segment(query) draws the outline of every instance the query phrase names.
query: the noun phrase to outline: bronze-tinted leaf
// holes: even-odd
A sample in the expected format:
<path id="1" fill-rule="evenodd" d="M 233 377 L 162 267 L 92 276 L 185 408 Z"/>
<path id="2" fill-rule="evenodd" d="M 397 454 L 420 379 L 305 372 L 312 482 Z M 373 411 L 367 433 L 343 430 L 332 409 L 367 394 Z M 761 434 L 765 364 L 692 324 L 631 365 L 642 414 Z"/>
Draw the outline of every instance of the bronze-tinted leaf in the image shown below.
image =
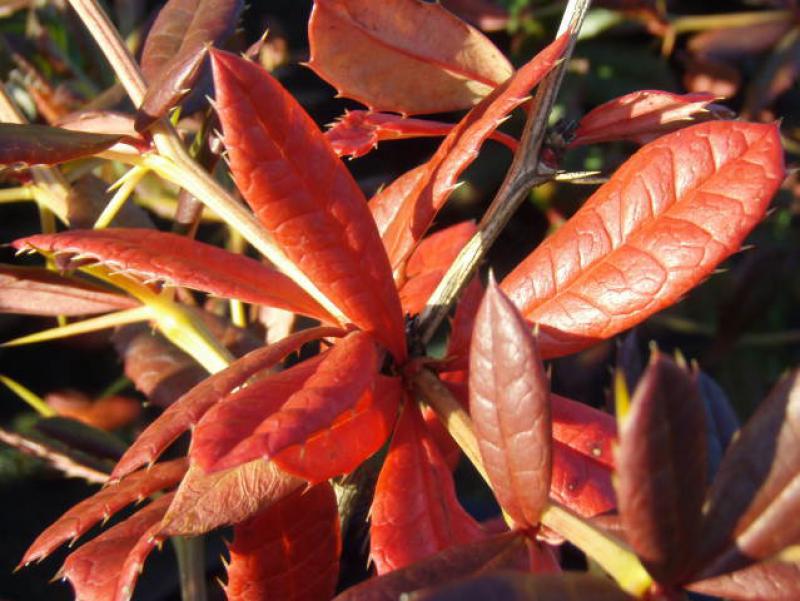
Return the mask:
<path id="1" fill-rule="evenodd" d="M 0 164 L 10 165 L 19 164 L 31 165 L 42 164 L 52 165 L 84 157 L 91 156 L 112 146 L 121 139 L 121 135 L 87 133 L 71 131 L 61 128 L 30 124 L 0 123 Z"/>
<path id="2" fill-rule="evenodd" d="M 707 437 L 704 405 L 700 397 L 696 376 L 660 353 L 654 352 L 633 396 L 629 413 L 622 422 L 619 447 L 616 459 L 617 478 L 616 483 L 619 512 L 629 542 L 648 570 L 659 582 L 669 585 L 681 583 L 693 566 L 695 547 L 699 543 L 702 505 L 707 477 Z"/>
<path id="3" fill-rule="evenodd" d="M 309 38 L 311 49 L 310 67 L 321 77 L 336 87 L 342 95 L 358 100 L 374 110 L 412 114 L 444 112 L 466 108 L 474 104 L 512 74 L 513 70 L 507 59 L 485 36 L 438 5 L 414 0 L 385 0 L 377 3 L 367 0 L 316 0 L 309 24 Z"/>
<path id="4" fill-rule="evenodd" d="M 590 574 L 574 572 L 566 572 L 562 574 L 526 574 L 522 572 L 496 571 L 474 576 L 427 591 L 420 591 L 408 596 L 409 601 L 479 601 L 491 599 L 510 601 L 629 601 L 630 597 L 607 578 Z"/>
<path id="5" fill-rule="evenodd" d="M 800 598 L 800 564 L 777 561 L 765 561 L 734 572 L 721 575 L 689 584 L 685 588 L 691 591 L 735 601 L 795 601 Z"/>
<path id="6" fill-rule="evenodd" d="M 484 464 L 497 499 L 504 510 L 519 526 L 536 526 L 548 499 L 552 468 L 551 427 L 549 381 L 544 371 L 535 340 L 517 309 L 500 290 L 492 277 L 477 315 L 471 345 L 469 381 L 470 411 Z"/>
<path id="7" fill-rule="evenodd" d="M 700 578 L 708 578 L 745 567 L 754 561 L 768 558 L 800 539 L 800 522 L 796 519 L 800 512 L 800 371 L 795 371 L 780 381 L 735 438 L 725 454 L 708 496 L 701 535 L 700 556 L 705 566 L 700 573 Z"/>
<path id="8" fill-rule="evenodd" d="M 404 593 L 432 586 L 454 579 L 471 575 L 490 565 L 495 568 L 516 566 L 518 553 L 525 551 L 525 539 L 519 532 L 507 532 L 471 543 L 451 547 L 434 555 L 401 569 L 393 571 L 379 577 L 374 577 L 351 588 L 336 597 L 336 601 L 396 601 Z"/>
<path id="9" fill-rule="evenodd" d="M 231 469 L 206 475 L 197 465 L 190 468 L 177 490 L 173 501 L 163 519 L 161 533 L 168 536 L 180 535 L 191 536 L 203 534 L 221 526 L 242 522 L 274 503 L 284 498 L 304 485 L 304 481 L 283 472 L 272 463 L 258 459 Z"/>
<path id="10" fill-rule="evenodd" d="M 77 278 L 64 276 L 43 268 L 0 265 L 0 312 L 53 316 L 61 315 L 70 316 L 90 315 L 130 308 L 139 305 L 135 300 Z"/>
<path id="11" fill-rule="evenodd" d="M 714 271 L 718 264 L 740 248 L 742 241 L 762 218 L 785 173 L 779 132 L 775 124 L 713 121 L 670 133 L 641 148 L 554 234 L 549 237 L 501 283 L 504 290 L 528 320 L 540 326 L 539 345 L 543 358 L 570 354 L 627 329 L 674 302 Z"/>

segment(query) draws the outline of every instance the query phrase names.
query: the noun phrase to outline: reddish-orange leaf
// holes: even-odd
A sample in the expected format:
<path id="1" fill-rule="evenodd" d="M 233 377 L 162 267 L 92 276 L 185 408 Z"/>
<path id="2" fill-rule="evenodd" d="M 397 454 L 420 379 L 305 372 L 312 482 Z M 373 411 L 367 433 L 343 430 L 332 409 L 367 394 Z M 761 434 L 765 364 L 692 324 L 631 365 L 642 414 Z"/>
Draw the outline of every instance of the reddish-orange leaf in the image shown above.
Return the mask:
<path id="1" fill-rule="evenodd" d="M 458 177 L 477 156 L 481 145 L 507 115 L 527 99 L 531 90 L 553 67 L 561 56 L 568 42 L 569 34 L 564 34 L 519 69 L 515 74 L 472 109 L 446 137 L 432 158 L 426 163 L 418 181 L 410 193 L 404 197 L 402 206 L 382 236 L 393 267 L 398 266 L 407 258 L 413 247 L 422 237 L 456 185 Z M 392 184 L 384 194 L 391 195 L 389 189 L 398 184 Z"/>
<path id="2" fill-rule="evenodd" d="M 340 415 L 331 426 L 310 437 L 303 444 L 290 446 L 276 455 L 273 460 L 282 470 L 315 483 L 351 472 L 381 448 L 388 438 L 395 422 L 402 394 L 401 379 L 378 375 L 374 390 L 367 390 L 351 410 Z"/>
<path id="3" fill-rule="evenodd" d="M 399 292 L 404 313 L 413 315 L 421 312 L 430 296 L 462 248 L 475 232 L 477 228 L 473 221 L 466 221 L 439 231 L 423 239 L 409 259 L 406 265 L 405 274 L 406 279 Z"/>
<path id="4" fill-rule="evenodd" d="M 321 131 L 294 98 L 267 72 L 251 62 L 225 53 L 213 51 L 212 57 L 217 99 L 217 110 L 223 127 L 232 173 L 242 194 L 285 253 L 348 318 L 361 329 L 371 332 L 401 361 L 406 354 L 403 318 L 390 267 L 364 197 L 356 182 L 335 154 Z"/>
<path id="5" fill-rule="evenodd" d="M 494 492 L 502 508 L 519 526 L 536 526 L 548 500 L 552 463 L 549 381 L 544 371 L 535 340 L 518 311 L 490 276 L 490 282 L 476 317 L 471 346 L 469 380 L 470 412 L 484 465 Z"/>
<path id="6" fill-rule="evenodd" d="M 235 466 L 258 457 L 269 459 L 286 449 L 295 445 L 303 445 L 311 438 L 332 427 L 338 418 L 353 409 L 364 394 L 373 389 L 377 378 L 379 356 L 373 338 L 365 332 L 353 332 L 333 346 L 324 356 L 314 372 L 297 392 L 293 393 L 280 407 L 267 414 L 263 420 L 243 420 L 237 423 L 237 434 L 240 440 L 233 449 L 217 459 L 217 453 L 205 454 L 193 453 L 193 457 L 205 470 L 218 470 Z"/>
<path id="7" fill-rule="evenodd" d="M 374 110 L 414 114 L 444 112 L 466 108 L 474 104 L 512 74 L 513 69 L 507 59 L 485 36 L 438 5 L 415 0 L 316 0 L 309 24 L 309 39 L 311 56 L 308 66 L 337 89 L 341 95 L 356 99 Z"/>
<path id="8" fill-rule="evenodd" d="M 611 415 L 582 403 L 558 395 L 550 394 L 553 436 L 555 440 L 594 460 L 610 469 L 614 469 L 614 457 L 613 448 L 617 441 L 617 430 L 615 418 Z"/>
<path id="9" fill-rule="evenodd" d="M 346 112 L 325 134 L 337 155 L 358 158 L 365 155 L 375 148 L 380 141 L 425 137 L 441 137 L 447 135 L 457 124 L 430 120 L 408 118 L 388 113 L 379 113 L 368 111 L 356 110 Z M 515 138 L 503 133 L 495 131 L 489 137 L 507 146 L 512 152 L 516 151 L 518 144 Z"/>
<path id="10" fill-rule="evenodd" d="M 257 372 L 273 366 L 306 343 L 323 337 L 342 335 L 342 330 L 320 327 L 301 331 L 275 344 L 253 351 L 231 364 L 228 368 L 209 377 L 193 388 L 174 403 L 141 434 L 120 460 L 112 473 L 112 478 L 119 478 L 143 465 L 153 461 L 177 438 L 187 429 L 198 422 L 211 407 Z"/>
<path id="11" fill-rule="evenodd" d="M 136 581 L 146 558 L 152 550 L 164 538 L 159 536 L 160 521 L 173 498 L 173 493 L 161 497 L 129 518 L 100 535 L 71 554 L 66 560 L 61 572 L 64 578 L 69 580 L 75 591 L 76 599 L 83 601 L 127 601 L 131 598 Z"/>
<path id="12" fill-rule="evenodd" d="M 151 469 L 132 474 L 123 480 L 105 487 L 97 493 L 74 506 L 43 532 L 37 538 L 27 551 L 21 561 L 20 565 L 42 560 L 63 543 L 69 541 L 74 541 L 100 521 L 108 518 L 135 501 L 140 501 L 154 493 L 177 484 L 186 472 L 189 463 L 185 458 L 156 464 Z"/>
<path id="13" fill-rule="evenodd" d="M 134 300 L 77 278 L 64 276 L 43 268 L 0 265 L 0 312 L 53 316 L 62 315 L 69 316 L 90 315 L 135 307 L 138 303 Z"/>
<path id="14" fill-rule="evenodd" d="M 95 400 L 78 391 L 68 389 L 48 393 L 45 398 L 45 402 L 61 416 L 71 418 L 102 430 L 111 431 L 126 426 L 138 418 L 142 410 L 142 404 L 140 400 L 125 396 L 117 395 L 103 397 Z"/>
<path id="15" fill-rule="evenodd" d="M 408 171 L 396 179 L 388 186 L 382 189 L 369 200 L 369 208 L 379 233 L 383 238 L 387 229 L 396 218 L 403 205 L 404 200 L 415 188 L 425 175 L 427 164 L 423 164 Z"/>
<path id="16" fill-rule="evenodd" d="M 800 596 L 800 562 L 785 562 L 777 560 L 768 560 L 750 566 L 746 568 L 689 584 L 685 588 L 691 591 L 723 598 L 733 601 L 796 601 Z"/>
<path id="17" fill-rule="evenodd" d="M 169 536 L 179 535 L 192 536 L 203 534 L 222 526 L 240 523 L 289 495 L 305 485 L 304 481 L 284 472 L 272 463 L 258 459 L 229 470 L 206 474 L 197 465 L 192 465 L 175 493 L 175 498 L 164 517 L 160 533 Z"/>
<path id="18" fill-rule="evenodd" d="M 455 371 L 460 370 L 466 370 L 468 366 L 469 353 L 475 319 L 479 307 L 484 294 L 484 286 L 476 275 L 465 289 L 457 303 L 455 313 L 451 323 L 451 332 L 448 340 L 446 356 L 441 364 L 442 368 Z"/>
<path id="19" fill-rule="evenodd" d="M 16 240 L 11 244 L 18 249 L 30 248 L 78 259 L 88 259 L 107 266 L 113 270 L 146 281 L 158 281 L 174 286 L 191 288 L 226 298 L 237 298 L 245 302 L 275 306 L 330 322 L 334 321 L 329 314 L 288 277 L 252 259 L 179 235 L 146 229 L 109 228 L 100 230 L 75 230 L 52 234 L 42 234 Z"/>
<path id="20" fill-rule="evenodd" d="M 436 445 L 440 454 L 451 471 L 455 470 L 461 457 L 461 450 L 459 446 L 432 408 L 425 406 L 420 409 L 429 435 Z"/>
<path id="21" fill-rule="evenodd" d="M 634 325 L 675 301 L 710 274 L 722 260 L 738 250 L 744 238 L 763 216 L 771 199 L 784 177 L 783 155 L 777 125 L 718 121 L 697 125 L 662 137 L 639 150 L 600 188 L 566 224 L 537 248 L 504 281 L 501 286 L 528 319 L 539 327 L 539 345 L 544 358 L 573 353 Z"/>
<path id="22" fill-rule="evenodd" d="M 568 507 L 583 517 L 588 518 L 616 509 L 616 498 L 611 480 L 611 470 L 605 466 L 564 444 L 554 440 L 553 447 L 553 467 L 550 493 L 553 499 Z"/>
<path id="23" fill-rule="evenodd" d="M 337 585 L 341 544 L 339 518 L 335 494 L 330 484 L 324 482 L 306 490 L 295 492 L 247 521 L 235 526 L 233 542 L 229 546 L 231 558 L 227 567 L 228 581 L 225 591 L 229 601 L 261 601 L 265 599 L 279 599 L 283 601 L 321 601 L 332 597 Z"/>
<path id="24" fill-rule="evenodd" d="M 714 118 L 719 110 L 728 111 L 718 106 L 708 106 L 717 98 L 712 94 L 704 93 L 680 95 L 657 90 L 642 90 L 616 98 L 597 107 L 585 115 L 580 121 L 570 146 L 577 146 L 615 140 L 629 140 L 643 144 L 661 135 L 699 121 Z"/>
<path id="25" fill-rule="evenodd" d="M 403 410 L 384 464 L 378 479 L 371 511 L 370 554 L 379 575 L 412 564 L 451 546 L 474 542 L 483 537 L 482 528 L 460 505 L 456 496 L 452 475 L 427 431 L 416 404 L 407 402 Z"/>

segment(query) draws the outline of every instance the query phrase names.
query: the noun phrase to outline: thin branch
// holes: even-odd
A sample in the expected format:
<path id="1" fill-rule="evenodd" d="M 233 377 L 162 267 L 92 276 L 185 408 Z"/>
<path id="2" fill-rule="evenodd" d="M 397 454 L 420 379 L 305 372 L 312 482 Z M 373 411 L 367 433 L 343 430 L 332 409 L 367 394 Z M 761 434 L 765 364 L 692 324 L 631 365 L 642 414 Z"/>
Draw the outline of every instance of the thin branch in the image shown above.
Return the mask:
<path id="1" fill-rule="evenodd" d="M 540 83 L 532 103 L 519 147 L 511 166 L 492 203 L 480 222 L 478 230 L 457 257 L 430 298 L 420 318 L 423 342 L 429 342 L 463 288 L 470 280 L 488 251 L 508 222 L 531 188 L 552 179 L 555 174 L 541 166 L 539 158 L 551 110 L 560 87 L 581 26 L 590 5 L 590 0 L 569 0 L 557 35 L 570 31 L 570 41 L 561 63 Z"/>

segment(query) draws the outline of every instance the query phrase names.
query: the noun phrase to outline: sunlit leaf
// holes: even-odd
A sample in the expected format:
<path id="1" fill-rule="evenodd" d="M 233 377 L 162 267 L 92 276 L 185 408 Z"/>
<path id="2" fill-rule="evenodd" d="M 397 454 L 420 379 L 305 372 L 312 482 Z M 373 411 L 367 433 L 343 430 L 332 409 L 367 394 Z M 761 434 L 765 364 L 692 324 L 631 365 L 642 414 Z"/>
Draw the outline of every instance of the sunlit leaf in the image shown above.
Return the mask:
<path id="1" fill-rule="evenodd" d="M 534 338 L 517 310 L 491 279 L 476 318 L 471 345 L 469 380 L 470 412 L 484 465 L 494 492 L 502 508 L 519 526 L 536 526 L 548 500 L 552 466 L 551 426 L 549 394 L 549 381 L 545 373 Z"/>
<path id="2" fill-rule="evenodd" d="M 390 0 L 377 3 L 366 0 L 316 0 L 309 24 L 310 66 L 316 73 L 336 87 L 341 95 L 356 99 L 374 110 L 412 114 L 444 112 L 466 108 L 474 104 L 512 74 L 513 70 L 507 59 L 485 36 L 438 5 L 414 0 Z"/>
<path id="3" fill-rule="evenodd" d="M 689 584 L 685 587 L 691 591 L 737 601 L 794 601 L 800 597 L 800 564 L 775 561 L 768 561 L 755 564 L 741 570 Z"/>
<path id="4" fill-rule="evenodd" d="M 745 237 L 764 215 L 771 198 L 784 178 L 783 156 L 777 126 L 737 122 L 709 122 L 671 133 L 641 148 L 598 190 L 568 222 L 546 240 L 503 281 L 502 287 L 529 320 L 539 326 L 539 342 L 543 358 L 570 354 L 632 326 L 675 301 L 710 274 L 720 262 L 737 250 Z"/>
<path id="5" fill-rule="evenodd" d="M 550 495 L 554 499 L 586 519 L 616 509 L 617 502 L 611 479 L 611 469 L 565 444 L 553 441 L 553 462 Z"/>

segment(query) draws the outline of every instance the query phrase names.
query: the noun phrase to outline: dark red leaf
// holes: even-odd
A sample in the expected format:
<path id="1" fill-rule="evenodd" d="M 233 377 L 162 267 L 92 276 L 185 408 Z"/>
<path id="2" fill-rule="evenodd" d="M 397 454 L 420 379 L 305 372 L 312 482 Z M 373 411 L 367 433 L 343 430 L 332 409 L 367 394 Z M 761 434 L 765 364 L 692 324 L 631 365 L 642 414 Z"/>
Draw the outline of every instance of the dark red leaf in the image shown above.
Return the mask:
<path id="1" fill-rule="evenodd" d="M 173 498 L 171 493 L 159 498 L 129 518 L 100 535 L 71 554 L 66 560 L 62 569 L 62 573 L 65 579 L 69 580 L 75 591 L 76 599 L 88 601 L 127 601 L 131 598 L 136 581 L 146 558 L 152 550 L 162 539 L 158 534 L 161 519 Z"/>
<path id="2" fill-rule="evenodd" d="M 118 478 L 154 460 L 181 434 L 192 425 L 197 424 L 209 409 L 257 372 L 275 365 L 287 355 L 300 348 L 303 344 L 327 336 L 336 336 L 343 333 L 335 328 L 312 328 L 297 333 L 275 344 L 253 351 L 230 365 L 228 368 L 209 377 L 193 388 L 172 405 L 139 436 L 114 469 L 111 478 Z"/>
<path id="3" fill-rule="evenodd" d="M 528 98 L 531 90 L 556 64 L 567 45 L 569 38 L 568 34 L 564 34 L 519 69 L 515 74 L 472 109 L 446 137 L 433 156 L 425 165 L 414 188 L 404 197 L 402 206 L 383 234 L 383 240 L 393 267 L 400 265 L 408 256 L 414 246 L 422 237 L 456 185 L 459 176 L 476 157 L 482 144 L 504 118 Z M 394 195 L 393 186 L 406 186 L 408 182 L 402 181 L 389 186 L 383 194 L 389 196 Z"/>
<path id="4" fill-rule="evenodd" d="M 108 228 L 100 230 L 75 230 L 52 234 L 41 234 L 19 239 L 11 244 L 18 249 L 32 248 L 40 251 L 88 259 L 107 266 L 118 272 L 147 281 L 160 281 L 172 286 L 192 288 L 226 298 L 237 298 L 245 302 L 275 306 L 330 322 L 334 320 L 322 308 L 288 277 L 252 259 L 179 235 L 147 229 Z"/>
<path id="5" fill-rule="evenodd" d="M 336 156 L 322 133 L 293 97 L 268 73 L 252 63 L 229 54 L 213 51 L 212 56 L 217 98 L 217 109 L 223 128 L 232 172 L 242 194 L 282 249 L 330 300 L 358 327 L 373 334 L 401 361 L 406 352 L 403 318 L 390 267 L 362 193 L 355 181 Z"/>
<path id="6" fill-rule="evenodd" d="M 460 505 L 456 496 L 452 475 L 429 435 L 416 405 L 407 402 L 402 412 L 383 467 L 380 473 L 371 510 L 370 555 L 380 575 L 409 565 L 449 547 L 474 542 L 484 536 L 481 527 Z"/>
<path id="7" fill-rule="evenodd" d="M 707 437 L 704 405 L 700 398 L 697 377 L 659 352 L 654 352 L 633 396 L 629 412 L 622 422 L 619 447 L 616 457 L 616 487 L 620 517 L 628 541 L 647 569 L 660 584 L 673 585 L 682 583 L 694 565 L 695 551 L 700 535 L 701 514 L 707 477 Z"/>
<path id="8" fill-rule="evenodd" d="M 354 409 L 362 396 L 374 389 L 377 376 L 379 356 L 372 336 L 364 332 L 353 332 L 338 342 L 324 356 L 314 372 L 305 382 L 302 387 L 286 399 L 285 403 L 272 407 L 266 407 L 268 412 L 262 421 L 244 419 L 236 421 L 237 428 L 228 435 L 240 440 L 230 451 L 219 457 L 217 452 L 192 455 L 204 469 L 217 470 L 235 466 L 258 457 L 270 459 L 294 445 L 302 446 L 312 438 L 331 428 L 338 419 Z"/>
<path id="9" fill-rule="evenodd" d="M 460 251 L 477 229 L 473 221 L 466 221 L 441 230 L 423 239 L 407 262 L 405 270 L 405 281 L 399 291 L 402 306 L 404 313 L 413 315 L 421 312 L 429 298 Z"/>
<path id="10" fill-rule="evenodd" d="M 634 325 L 672 303 L 710 274 L 721 261 L 737 250 L 745 237 L 764 215 L 767 207 L 784 176 L 783 157 L 777 125 L 719 121 L 697 125 L 662 137 L 639 150 L 600 188 L 566 224 L 537 248 L 503 282 L 501 286 L 528 319 L 539 327 L 539 343 L 543 358 L 573 353 Z"/>
<path id="11" fill-rule="evenodd" d="M 553 468 L 550 490 L 551 497 L 585 518 L 589 518 L 615 509 L 617 504 L 611 480 L 611 470 L 581 453 L 562 443 L 555 441 L 553 445 Z"/>
<path id="12" fill-rule="evenodd" d="M 109 485 L 91 497 L 79 503 L 69 510 L 36 538 L 21 560 L 20 565 L 42 560 L 63 543 L 69 541 L 74 541 L 100 521 L 110 517 L 131 503 L 142 500 L 154 493 L 178 483 L 186 472 L 189 463 L 184 458 L 157 464 L 148 470 L 132 474 L 120 482 Z"/>
<path id="13" fill-rule="evenodd" d="M 708 106 L 717 98 L 713 95 L 706 93 L 680 95 L 658 90 L 642 90 L 616 98 L 599 106 L 588 113 L 581 119 L 574 138 L 570 144 L 571 147 L 615 140 L 628 140 L 643 144 L 652 140 L 659 136 L 699 121 L 714 118 L 721 107 Z"/>
<path id="14" fill-rule="evenodd" d="M 366 0 L 316 0 L 309 24 L 310 60 L 308 64 L 318 75 L 336 87 L 341 95 L 355 99 L 374 110 L 414 114 L 444 112 L 466 108 L 474 104 L 514 72 L 506 58 L 485 36 L 438 5 L 412 0 L 387 0 L 377 3 Z"/>
<path id="15" fill-rule="evenodd" d="M 549 394 L 549 381 L 544 371 L 535 340 L 518 311 L 490 276 L 490 282 L 476 317 L 471 346 L 469 380 L 470 412 L 484 465 L 494 492 L 502 508 L 521 527 L 537 525 L 548 500 L 552 469 L 551 426 Z"/>
<path id="16" fill-rule="evenodd" d="M 222 526 L 240 523 L 298 490 L 305 484 L 302 480 L 283 472 L 272 463 L 264 460 L 255 460 L 232 469 L 206 475 L 198 466 L 192 465 L 176 492 L 175 497 L 162 522 L 161 534 L 171 536 L 179 535 L 192 536 L 203 534 Z"/>
<path id="17" fill-rule="evenodd" d="M 89 315 L 131 308 L 138 304 L 135 300 L 77 278 L 64 276 L 42 268 L 0 265 L 0 312 L 54 316 L 60 315 L 71 316 Z"/>
<path id="18" fill-rule="evenodd" d="M 98 134 L 72 131 L 60 128 L 41 125 L 26 124 L 0 123 L 0 164 L 8 165 L 21 164 L 30 165 L 43 164 L 52 165 L 94 155 L 112 146 L 120 140 L 122 136 L 110 134 Z"/>
<path id="19" fill-rule="evenodd" d="M 737 601 L 796 601 L 800 596 L 800 564 L 777 561 L 768 561 L 755 564 L 741 570 L 690 584 L 685 587 L 691 591 Z"/>
<path id="20" fill-rule="evenodd" d="M 519 554 L 525 551 L 525 539 L 519 532 L 506 532 L 470 543 L 450 547 L 404 568 L 392 571 L 379 577 L 374 577 L 351 588 L 336 597 L 336 601 L 396 601 L 403 594 L 476 573 L 487 567 L 499 568 L 516 566 Z"/>
<path id="21" fill-rule="evenodd" d="M 338 577 L 341 540 L 336 496 L 330 484 L 324 482 L 304 491 L 297 491 L 245 522 L 235 525 L 233 542 L 229 546 L 231 558 L 227 568 L 228 582 L 225 591 L 229 601 L 259 601 L 270 598 L 286 601 L 318 601 L 331 598 L 335 592 Z"/>
<path id="22" fill-rule="evenodd" d="M 457 124 L 428 120 L 408 118 L 388 113 L 379 113 L 368 111 L 347 111 L 324 133 L 337 155 L 358 158 L 365 155 L 375 148 L 382 141 L 424 137 L 442 137 L 448 134 Z M 495 131 L 489 137 L 507 146 L 513 153 L 519 145 L 514 138 L 504 133 Z"/>
<path id="23" fill-rule="evenodd" d="M 698 578 L 707 578 L 742 568 L 757 560 L 766 559 L 792 544 L 796 544 L 800 536 L 800 525 L 796 518 L 800 510 L 800 405 L 800 371 L 795 371 L 778 383 L 750 420 L 734 439 L 725 454 L 706 501 L 699 554 L 705 566 Z"/>

